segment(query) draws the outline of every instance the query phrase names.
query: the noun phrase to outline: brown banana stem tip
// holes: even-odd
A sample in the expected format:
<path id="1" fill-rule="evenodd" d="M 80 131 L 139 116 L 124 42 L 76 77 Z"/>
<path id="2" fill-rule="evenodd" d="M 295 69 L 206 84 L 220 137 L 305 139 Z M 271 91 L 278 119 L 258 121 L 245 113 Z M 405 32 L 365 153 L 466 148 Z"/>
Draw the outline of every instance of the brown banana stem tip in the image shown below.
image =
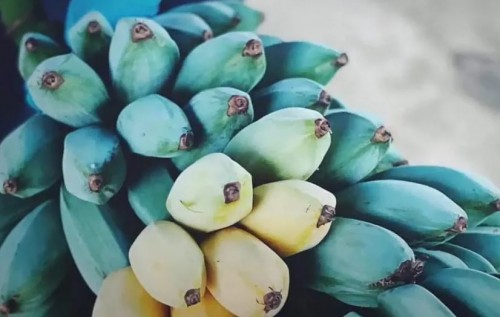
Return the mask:
<path id="1" fill-rule="evenodd" d="M 324 205 L 321 212 L 320 216 L 318 219 L 316 227 L 318 228 L 326 224 L 331 222 L 335 220 L 336 211 L 334 207 L 328 205 Z"/>
<path id="2" fill-rule="evenodd" d="M 498 199 L 493 202 L 492 202 L 491 206 L 492 205 L 494 210 L 496 211 L 500 211 L 500 199 Z"/>
<path id="3" fill-rule="evenodd" d="M 272 310 L 279 308 L 281 304 L 283 298 L 282 293 L 281 291 L 276 291 L 269 287 L 271 291 L 263 296 L 263 303 L 258 300 L 256 300 L 258 304 L 264 305 L 264 313 L 268 313 Z"/>
<path id="4" fill-rule="evenodd" d="M 90 34 L 95 34 L 99 33 L 102 29 L 100 24 L 98 21 L 92 20 L 94 21 L 90 21 L 87 26 L 87 32 Z"/>
<path id="5" fill-rule="evenodd" d="M 321 138 L 327 134 L 331 134 L 332 132 L 330 125 L 330 124 L 327 119 L 323 118 L 321 118 L 315 120 L 315 135 L 318 139 Z"/>
<path id="6" fill-rule="evenodd" d="M 0 315 L 3 316 L 8 316 L 11 314 L 16 313 L 19 307 L 18 302 L 14 299 L 9 299 L 8 301 L 0 305 Z"/>
<path id="7" fill-rule="evenodd" d="M 396 162 L 392 164 L 393 167 L 404 166 L 409 165 L 409 161 L 407 160 L 403 160 Z"/>
<path id="8" fill-rule="evenodd" d="M 348 55 L 345 53 L 341 53 L 333 62 L 333 63 L 335 67 L 340 68 L 348 64 L 349 60 Z"/>
<path id="9" fill-rule="evenodd" d="M 192 131 L 187 131 L 181 135 L 179 143 L 178 150 L 187 150 L 191 149 L 194 143 L 194 135 Z"/>
<path id="10" fill-rule="evenodd" d="M 389 288 L 397 285 L 408 284 L 412 284 L 416 283 L 416 279 L 423 271 L 425 263 L 424 261 L 418 259 L 414 260 L 409 260 L 402 262 L 398 268 L 389 276 L 378 281 L 370 285 L 371 287 L 384 288 Z"/>
<path id="11" fill-rule="evenodd" d="M 104 185 L 104 179 L 102 175 L 100 174 L 93 174 L 89 176 L 88 181 L 88 185 L 91 192 L 97 192 L 101 191 L 101 190 Z"/>
<path id="12" fill-rule="evenodd" d="M 6 194 L 15 194 L 18 190 L 18 183 L 17 179 L 13 178 L 15 179 L 9 179 L 5 180 L 3 184 L 3 188 Z"/>
<path id="13" fill-rule="evenodd" d="M 235 96 L 231 96 L 228 102 L 227 115 L 228 116 L 230 116 L 247 113 L 249 105 L 249 101 L 246 97 L 234 95 Z"/>
<path id="14" fill-rule="evenodd" d="M 138 22 L 132 27 L 131 38 L 132 38 L 132 42 L 138 42 L 152 38 L 154 35 L 153 31 L 144 23 L 142 22 Z"/>
<path id="15" fill-rule="evenodd" d="M 324 90 L 322 90 L 319 96 L 318 101 L 320 103 L 329 106 L 331 102 L 331 97 L 329 93 Z"/>
<path id="16" fill-rule="evenodd" d="M 389 142 L 393 140 L 392 135 L 384 126 L 379 126 L 381 127 L 377 128 L 374 134 L 371 139 L 371 142 L 376 143 L 385 143 Z"/>
<path id="17" fill-rule="evenodd" d="M 261 41 L 254 39 L 247 41 L 242 53 L 243 56 L 254 57 L 258 57 L 262 55 L 263 53 L 263 46 Z"/>
<path id="18" fill-rule="evenodd" d="M 240 195 L 241 185 L 239 182 L 233 182 L 225 185 L 223 191 L 225 202 L 227 204 L 237 201 L 240 199 Z"/>
<path id="19" fill-rule="evenodd" d="M 235 15 L 231 20 L 231 25 L 232 27 L 236 27 L 239 23 L 240 25 L 241 19 L 239 15 Z"/>
<path id="20" fill-rule="evenodd" d="M 200 289 L 191 289 L 187 291 L 184 297 L 185 301 L 188 307 L 192 306 L 200 302 L 201 300 Z"/>
<path id="21" fill-rule="evenodd" d="M 466 231 L 467 227 L 467 219 L 463 217 L 459 217 L 452 227 L 449 229 L 447 231 L 455 233 L 462 233 Z"/>
<path id="22" fill-rule="evenodd" d="M 207 30 L 203 32 L 202 36 L 204 41 L 207 41 L 213 38 L 213 32 L 211 30 Z"/>
<path id="23" fill-rule="evenodd" d="M 37 50 L 39 43 L 37 42 L 39 41 L 34 38 L 28 38 L 25 43 L 25 47 L 27 51 L 31 53 Z"/>
<path id="24" fill-rule="evenodd" d="M 51 90 L 55 90 L 59 88 L 64 82 L 64 78 L 57 72 L 53 71 L 50 71 L 45 73 L 42 77 L 42 86 L 47 89 Z"/>

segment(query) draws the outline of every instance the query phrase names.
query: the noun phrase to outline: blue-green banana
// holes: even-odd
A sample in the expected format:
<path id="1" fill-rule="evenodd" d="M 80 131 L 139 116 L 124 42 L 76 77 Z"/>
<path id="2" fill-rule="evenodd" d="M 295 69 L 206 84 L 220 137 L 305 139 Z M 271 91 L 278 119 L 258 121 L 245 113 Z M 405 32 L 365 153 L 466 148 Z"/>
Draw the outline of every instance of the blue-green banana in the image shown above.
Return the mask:
<path id="1" fill-rule="evenodd" d="M 237 25 L 229 30 L 232 31 L 254 31 L 261 25 L 264 20 L 264 13 L 256 9 L 250 7 L 241 1 L 237 0 L 223 0 L 222 2 L 231 8 L 235 11 L 240 21 Z"/>
<path id="2" fill-rule="evenodd" d="M 468 267 L 461 259 L 456 256 L 446 252 L 437 250 L 429 250 L 422 248 L 414 249 L 415 256 L 425 262 L 425 266 L 420 278 L 424 279 L 435 274 L 444 269 L 449 268 L 459 268 L 468 269 Z"/>
<path id="3" fill-rule="evenodd" d="M 28 80 L 37 66 L 46 59 L 65 53 L 65 49 L 51 38 L 45 35 L 40 33 L 28 32 L 22 37 L 19 48 L 18 63 L 18 68 L 21 75 L 24 80 Z"/>
<path id="4" fill-rule="evenodd" d="M 280 38 L 278 37 L 273 35 L 263 34 L 258 34 L 258 35 L 262 42 L 264 47 L 267 47 L 276 44 L 285 42 Z"/>
<path id="5" fill-rule="evenodd" d="M 436 250 L 443 251 L 453 255 L 457 257 L 465 263 L 469 268 L 481 271 L 487 273 L 497 273 L 497 271 L 493 265 L 485 258 L 479 254 L 473 251 L 463 247 L 449 243 L 443 243 L 433 248 Z"/>
<path id="6" fill-rule="evenodd" d="M 480 225 L 481 226 L 487 226 L 496 227 L 500 227 L 500 211 L 497 211 L 486 218 Z"/>
<path id="7" fill-rule="evenodd" d="M 382 158 L 375 168 L 371 171 L 369 175 L 366 176 L 367 179 L 374 175 L 379 173 L 390 169 L 396 167 L 409 165 L 409 161 L 405 157 L 394 145 L 393 142 L 386 153 Z"/>

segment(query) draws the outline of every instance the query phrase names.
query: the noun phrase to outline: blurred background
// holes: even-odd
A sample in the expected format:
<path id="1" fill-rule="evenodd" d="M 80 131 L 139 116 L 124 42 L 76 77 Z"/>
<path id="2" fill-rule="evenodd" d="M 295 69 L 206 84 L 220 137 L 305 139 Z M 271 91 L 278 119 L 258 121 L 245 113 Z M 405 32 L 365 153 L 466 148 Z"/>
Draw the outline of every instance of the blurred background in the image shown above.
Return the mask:
<path id="1" fill-rule="evenodd" d="M 342 1 L 338 0 L 247 0 L 249 5 L 264 11 L 266 18 L 259 31 L 265 34 L 275 34 L 287 40 L 306 40 L 319 42 L 341 51 L 345 51 L 349 56 L 349 64 L 338 73 L 328 87 L 331 94 L 353 108 L 373 113 L 385 121 L 394 136 L 395 144 L 411 163 L 440 164 L 461 168 L 484 175 L 500 186 L 500 21 L 498 17 L 500 2 L 495 0 L 470 1 L 466 0 L 381 0 L 377 1 L 361 0 Z"/>

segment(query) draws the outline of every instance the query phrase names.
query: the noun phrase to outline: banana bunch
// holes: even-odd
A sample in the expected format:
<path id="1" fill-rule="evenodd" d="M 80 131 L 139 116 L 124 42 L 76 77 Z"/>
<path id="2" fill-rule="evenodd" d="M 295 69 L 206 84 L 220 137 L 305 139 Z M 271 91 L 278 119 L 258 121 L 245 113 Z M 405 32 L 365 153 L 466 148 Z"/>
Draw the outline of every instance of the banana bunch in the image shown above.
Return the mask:
<path id="1" fill-rule="evenodd" d="M 350 108 L 326 87 L 349 61 L 347 54 L 319 43 L 286 39 L 256 32 L 265 15 L 240 0 L 174 1 L 160 5 L 160 0 L 130 1 L 125 7 L 120 1 L 71 0 L 66 17 L 65 42 L 42 33 L 28 32 L 21 39 L 17 65 L 33 107 L 39 110 L 0 141 L 0 316 L 158 317 L 387 316 L 497 316 L 500 308 L 500 189 L 491 182 L 469 172 L 444 166 L 410 165 L 383 119 Z"/>

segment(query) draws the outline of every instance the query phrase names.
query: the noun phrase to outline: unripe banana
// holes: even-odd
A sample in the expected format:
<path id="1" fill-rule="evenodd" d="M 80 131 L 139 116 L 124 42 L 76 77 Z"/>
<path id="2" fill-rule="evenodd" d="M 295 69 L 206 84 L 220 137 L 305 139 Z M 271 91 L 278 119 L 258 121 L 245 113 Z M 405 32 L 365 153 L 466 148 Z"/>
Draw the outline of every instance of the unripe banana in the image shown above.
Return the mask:
<path id="1" fill-rule="evenodd" d="M 133 243 L 129 251 L 129 257 L 132 269 L 139 282 L 150 295 L 158 301 L 171 307 L 184 308 L 198 304 L 205 293 L 206 281 L 206 272 L 203 254 L 196 242 L 184 229 L 175 223 L 167 221 L 160 221 L 150 224 L 141 232 Z"/>
<path id="2" fill-rule="evenodd" d="M 162 304 L 151 297 L 141 285 L 132 271 L 131 266 L 112 273 L 106 277 L 98 294 L 93 309 L 92 317 L 169 317 L 169 307 Z"/>
<path id="3" fill-rule="evenodd" d="M 241 1 L 237 0 L 222 0 L 223 3 L 231 8 L 235 11 L 237 16 L 241 20 L 234 27 L 229 30 L 233 31 L 254 31 L 261 25 L 264 20 L 264 13 L 251 7 L 250 7 Z"/>
<path id="4" fill-rule="evenodd" d="M 252 210 L 252 176 L 243 168 L 223 153 L 214 153 L 205 156 L 186 168 L 177 178 L 168 196 L 166 203 L 167 208 L 174 219 L 186 226 L 204 232 L 209 232 L 230 226 L 238 222 Z"/>
<path id="5" fill-rule="evenodd" d="M 303 180 L 286 180 L 265 184 L 254 188 L 254 197 L 253 208 L 250 214 L 241 221 L 241 226 L 264 242 L 282 257 L 286 257 L 312 248 L 322 241 L 328 232 L 335 215 L 336 199 L 334 195 L 318 186 Z"/>
<path id="6" fill-rule="evenodd" d="M 201 245 L 205 257 L 207 268 L 207 287 L 216 300 L 234 315 L 244 317 L 268 317 L 275 316 L 283 308 L 288 296 L 290 279 L 288 267 L 279 256 L 260 240 L 246 231 L 234 227 L 230 227 L 211 234 Z"/>
<path id="7" fill-rule="evenodd" d="M 58 55 L 63 54 L 65 50 L 56 42 L 48 36 L 38 33 L 28 32 L 30 33 L 25 33 L 21 40 L 19 48 L 18 67 L 20 74 L 25 81 L 28 80 L 35 69 L 40 63 L 49 58 Z"/>
<path id="8" fill-rule="evenodd" d="M 262 42 L 264 47 L 267 47 L 276 44 L 285 42 L 282 39 L 276 36 L 265 34 L 258 34 L 258 35 Z"/>
<path id="9" fill-rule="evenodd" d="M 171 308 L 171 316 L 174 317 L 214 317 L 212 316 L 221 317 L 236 317 L 219 303 L 207 289 L 204 296 L 199 304 L 185 308 Z"/>

